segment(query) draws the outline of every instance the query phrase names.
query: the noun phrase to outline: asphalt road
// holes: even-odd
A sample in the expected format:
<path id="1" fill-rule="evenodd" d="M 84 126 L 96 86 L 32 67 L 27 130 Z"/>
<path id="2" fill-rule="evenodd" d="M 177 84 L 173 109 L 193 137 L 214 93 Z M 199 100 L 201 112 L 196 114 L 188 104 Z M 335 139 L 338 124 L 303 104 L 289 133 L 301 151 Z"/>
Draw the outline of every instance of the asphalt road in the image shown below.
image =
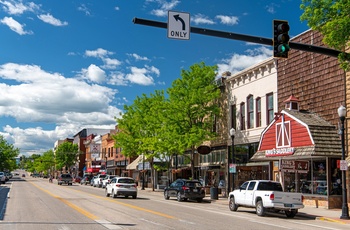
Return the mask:
<path id="1" fill-rule="evenodd" d="M 144 230 L 153 229 L 192 229 L 196 230 L 223 229 L 260 229 L 264 230 L 281 229 L 348 229 L 348 226 L 329 222 L 322 222 L 297 216 L 293 219 L 288 219 L 282 214 L 271 214 L 265 217 L 258 217 L 253 209 L 240 208 L 238 212 L 229 211 L 228 206 L 218 202 L 212 202 L 206 198 L 203 203 L 191 202 L 178 202 L 174 199 L 165 200 L 161 192 L 152 192 L 145 190 L 139 190 L 138 199 L 124 198 L 115 198 L 105 197 L 104 189 L 81 185 L 65 186 L 58 186 L 56 181 L 49 183 L 47 179 L 25 177 L 27 178 L 19 178 L 9 181 L 5 186 L 1 186 L 0 194 L 10 192 L 2 217 L 0 215 L 0 229 L 36 230 L 45 229 L 69 230 L 74 229 L 95 229 L 140 229 Z"/>

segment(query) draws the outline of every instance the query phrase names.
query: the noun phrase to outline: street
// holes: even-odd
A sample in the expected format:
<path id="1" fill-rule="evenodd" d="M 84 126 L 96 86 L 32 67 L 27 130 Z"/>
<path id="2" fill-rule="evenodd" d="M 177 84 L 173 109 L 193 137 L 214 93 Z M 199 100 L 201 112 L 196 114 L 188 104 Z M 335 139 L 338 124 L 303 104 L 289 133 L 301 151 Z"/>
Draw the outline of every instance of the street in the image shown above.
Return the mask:
<path id="1" fill-rule="evenodd" d="M 15 229 L 21 230 L 56 229 L 62 230 L 79 229 L 144 229 L 199 229 L 203 230 L 210 229 L 316 229 L 348 229 L 349 225 L 321 221 L 296 215 L 295 219 L 287 219 L 284 214 L 270 214 L 265 217 L 258 217 L 253 209 L 240 208 L 237 212 L 229 211 L 227 202 L 216 202 L 207 198 L 201 203 L 189 201 L 185 202 L 178 202 L 174 199 L 165 200 L 162 192 L 153 192 L 149 190 L 139 190 L 137 199 L 119 197 L 114 199 L 105 196 L 104 189 L 76 184 L 72 186 L 63 185 L 59 187 L 56 180 L 50 184 L 47 179 L 27 177 L 23 178 L 16 177 L 0 187 L 0 192 L 9 190 L 6 208 L 0 218 L 0 230 Z"/>

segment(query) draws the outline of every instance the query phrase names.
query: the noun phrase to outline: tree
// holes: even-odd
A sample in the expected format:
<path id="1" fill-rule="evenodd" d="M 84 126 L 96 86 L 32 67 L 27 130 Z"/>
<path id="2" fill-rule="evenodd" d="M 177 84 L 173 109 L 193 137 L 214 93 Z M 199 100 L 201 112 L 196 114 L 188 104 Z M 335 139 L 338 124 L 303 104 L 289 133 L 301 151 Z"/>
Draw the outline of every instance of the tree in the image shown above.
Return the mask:
<path id="1" fill-rule="evenodd" d="M 15 158 L 19 155 L 19 149 L 15 148 L 14 147 L 12 144 L 7 143 L 7 142 L 0 134 L 0 171 L 11 171 L 17 168 L 16 162 Z"/>
<path id="2" fill-rule="evenodd" d="M 338 58 L 341 67 L 347 72 L 350 68 L 349 62 L 350 60 L 350 54 L 345 53 L 350 37 L 350 0 L 302 0 L 302 3 L 300 7 L 304 12 L 300 18 L 303 21 L 307 21 L 309 27 L 322 33 L 324 37 L 323 42 L 330 47 L 342 51 Z"/>
<path id="3" fill-rule="evenodd" d="M 79 154 L 79 149 L 77 144 L 74 144 L 70 142 L 65 142 L 58 146 L 58 147 L 56 151 L 56 167 L 58 170 L 63 168 L 64 166 L 67 170 L 68 169 L 75 164 L 76 161 Z"/>
<path id="4" fill-rule="evenodd" d="M 43 172 L 45 175 L 51 173 L 49 172 L 53 172 L 55 164 L 55 158 L 53 150 L 49 150 L 45 152 L 44 152 L 42 156 L 40 156 L 36 161 L 41 163 L 37 165 L 36 171 L 41 172 Z"/>
<path id="5" fill-rule="evenodd" d="M 182 78 L 177 79 L 173 82 L 172 87 L 168 89 L 169 99 L 169 107 L 167 111 L 170 126 L 173 133 L 173 137 L 186 149 L 190 150 L 191 173 L 193 178 L 195 178 L 194 171 L 194 156 L 196 148 L 205 141 L 214 138 L 215 134 L 212 129 L 215 116 L 218 116 L 220 112 L 220 108 L 216 101 L 220 96 L 220 91 L 215 82 L 217 66 L 206 66 L 202 61 L 201 63 L 192 65 L 188 71 L 182 70 L 181 74 Z"/>

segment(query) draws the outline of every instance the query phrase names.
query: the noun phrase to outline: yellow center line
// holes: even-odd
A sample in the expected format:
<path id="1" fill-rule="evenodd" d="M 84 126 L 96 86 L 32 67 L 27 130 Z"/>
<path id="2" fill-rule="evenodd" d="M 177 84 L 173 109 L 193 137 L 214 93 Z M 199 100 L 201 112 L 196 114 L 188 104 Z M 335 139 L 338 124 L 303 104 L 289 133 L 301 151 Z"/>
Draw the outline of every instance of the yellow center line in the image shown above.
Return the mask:
<path id="1" fill-rule="evenodd" d="M 72 203 L 61 197 L 57 196 L 56 195 L 41 187 L 37 185 L 32 182 L 28 182 L 30 183 L 39 189 L 53 197 L 59 200 L 75 210 L 87 217 L 93 220 L 97 220 L 98 218 L 98 217 L 87 211 L 77 206 Z"/>
<path id="2" fill-rule="evenodd" d="M 133 209 L 150 213 L 167 218 L 172 219 L 178 219 L 176 217 L 159 212 L 148 209 L 133 205 L 122 202 L 109 198 L 91 194 L 83 191 L 76 190 L 72 188 L 68 188 L 74 190 L 75 192 L 79 192 L 96 198 L 106 200 L 110 202 L 113 202 Z M 45 192 L 51 196 L 57 199 L 58 199 L 72 208 L 91 219 L 95 220 L 99 218 L 98 217 L 75 205 L 63 198 L 57 196 L 45 189 L 37 185 L 32 182 L 29 183 L 33 184 L 36 187 Z"/>

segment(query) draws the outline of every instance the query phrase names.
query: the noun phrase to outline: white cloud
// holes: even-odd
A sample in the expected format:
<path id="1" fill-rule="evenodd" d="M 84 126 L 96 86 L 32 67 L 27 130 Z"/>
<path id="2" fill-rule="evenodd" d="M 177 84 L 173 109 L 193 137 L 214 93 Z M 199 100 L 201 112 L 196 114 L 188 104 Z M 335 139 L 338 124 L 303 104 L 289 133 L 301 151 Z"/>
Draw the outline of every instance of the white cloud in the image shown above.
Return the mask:
<path id="1" fill-rule="evenodd" d="M 168 2 L 164 0 L 157 0 L 155 1 L 147 1 L 150 2 L 156 2 L 158 3 L 160 8 L 159 9 L 155 9 L 151 11 L 151 14 L 161 17 L 167 16 L 168 15 L 168 11 L 171 10 L 177 6 L 180 2 L 181 1 L 176 0 L 172 0 L 169 2 Z"/>
<path id="2" fill-rule="evenodd" d="M 242 54 L 233 54 L 230 58 L 222 60 L 222 62 L 218 64 L 218 73 L 220 74 L 226 71 L 230 71 L 232 74 L 238 72 L 255 64 L 263 61 L 272 56 L 272 50 L 269 49 L 264 46 L 260 46 L 260 47 L 254 49 L 250 49 L 246 50 L 246 54 L 240 55 Z"/>
<path id="3" fill-rule="evenodd" d="M 227 16 L 221 15 L 217 15 L 216 18 L 217 18 L 222 22 L 220 23 L 230 25 L 234 25 L 238 24 L 239 19 L 237 18 L 239 17 L 233 16 Z"/>
<path id="4" fill-rule="evenodd" d="M 114 53 L 101 48 L 99 48 L 95 50 L 86 50 L 85 52 L 85 56 L 89 57 L 93 57 L 101 59 L 103 61 L 104 65 L 100 67 L 107 69 L 114 69 L 118 66 L 121 65 L 121 61 L 107 57 L 110 55 L 113 55 Z"/>
<path id="5" fill-rule="evenodd" d="M 128 55 L 133 57 L 134 58 L 136 59 L 134 60 L 140 60 L 147 61 L 151 60 L 146 57 L 143 57 L 137 54 L 133 53 L 134 54 L 128 54 Z"/>
<path id="6" fill-rule="evenodd" d="M 31 31 L 25 31 L 23 27 L 26 25 L 22 25 L 11 17 L 4 17 L 0 22 L 3 24 L 8 26 L 11 30 L 21 35 L 29 34 L 33 34 L 33 32 Z"/>
<path id="7" fill-rule="evenodd" d="M 63 22 L 58 19 L 54 18 L 51 14 L 47 13 L 49 14 L 42 14 L 38 16 L 39 19 L 46 23 L 56 26 L 64 26 L 68 25 L 68 22 Z"/>
<path id="8" fill-rule="evenodd" d="M 47 124 L 56 124 L 55 130 L 44 130 L 40 127 L 28 128 L 21 128 L 8 126 L 4 127 L 1 134 L 13 143 L 15 147 L 21 148 L 21 152 L 33 149 L 38 152 L 48 151 L 47 146 L 52 146 L 57 139 L 62 139 L 73 136 L 79 130 L 93 124 L 97 127 L 114 127 L 115 123 L 114 116 L 118 117 L 121 110 L 109 104 L 113 102 L 116 90 L 94 84 L 90 85 L 85 82 L 70 78 L 66 78 L 58 73 L 50 73 L 43 70 L 38 66 L 34 65 L 23 65 L 12 63 L 0 65 L 0 79 L 8 80 L 17 82 L 17 84 L 9 85 L 0 82 L 0 117 L 14 118 L 18 122 L 43 122 Z"/>
<path id="9" fill-rule="evenodd" d="M 120 85 L 125 86 L 129 83 L 128 82 L 125 78 L 124 74 L 120 72 L 115 72 L 110 75 L 108 80 L 107 83 L 111 85 Z"/>
<path id="10" fill-rule="evenodd" d="M 267 12 L 272 14 L 276 13 L 276 9 L 275 8 L 280 6 L 274 3 L 270 3 L 270 4 L 265 6 L 265 8 L 267 11 Z"/>
<path id="11" fill-rule="evenodd" d="M 85 13 L 85 15 L 90 16 L 91 14 L 90 10 L 85 4 L 81 4 L 78 8 L 78 11 L 81 11 Z"/>
<path id="12" fill-rule="evenodd" d="M 102 83 L 105 81 L 106 75 L 105 71 L 100 68 L 97 66 L 93 64 L 92 64 L 86 69 L 82 69 L 82 75 L 83 75 L 85 79 L 89 79 L 91 82 Z"/>
<path id="13" fill-rule="evenodd" d="M 205 16 L 201 14 L 198 14 L 194 15 L 191 19 L 191 21 L 198 25 L 199 24 L 215 24 L 215 22 L 211 19 L 206 16 Z"/>
<path id="14" fill-rule="evenodd" d="M 18 15 L 22 14 L 27 11 L 32 12 L 33 12 L 40 9 L 40 6 L 32 2 L 24 3 L 21 1 L 16 2 L 12 0 L 10 1 L 2 1 L 0 0 L 0 4 L 1 4 L 4 6 L 2 7 L 4 11 L 11 15 Z"/>
<path id="15" fill-rule="evenodd" d="M 147 68 L 144 68 L 130 67 L 131 73 L 126 75 L 126 79 L 132 83 L 138 84 L 141 85 L 152 85 L 154 84 L 154 80 L 152 76 L 150 74 L 155 71 L 153 71 L 146 67 Z"/>

